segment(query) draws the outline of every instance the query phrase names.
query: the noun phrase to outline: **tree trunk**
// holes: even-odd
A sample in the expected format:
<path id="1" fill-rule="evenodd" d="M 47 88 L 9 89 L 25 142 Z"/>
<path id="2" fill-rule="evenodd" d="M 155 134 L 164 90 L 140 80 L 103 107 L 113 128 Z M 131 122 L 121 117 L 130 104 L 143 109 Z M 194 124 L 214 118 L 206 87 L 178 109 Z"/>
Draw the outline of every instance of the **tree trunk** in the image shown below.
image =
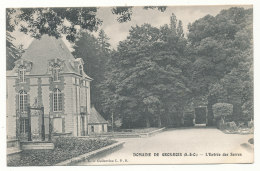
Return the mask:
<path id="1" fill-rule="evenodd" d="M 158 120 L 158 126 L 160 129 L 162 125 L 161 122 L 161 117 L 159 113 Z"/>
<path id="2" fill-rule="evenodd" d="M 146 118 L 146 127 L 149 128 L 150 126 L 150 121 L 148 115 Z"/>
<path id="3" fill-rule="evenodd" d="M 184 124 L 184 107 L 182 107 L 181 111 L 182 109 L 181 114 L 181 126 L 185 125 Z"/>
<path id="4" fill-rule="evenodd" d="M 165 106 L 165 116 L 164 121 L 165 119 L 165 124 L 167 127 L 171 127 L 172 125 L 172 121 L 169 113 L 169 109 Z"/>

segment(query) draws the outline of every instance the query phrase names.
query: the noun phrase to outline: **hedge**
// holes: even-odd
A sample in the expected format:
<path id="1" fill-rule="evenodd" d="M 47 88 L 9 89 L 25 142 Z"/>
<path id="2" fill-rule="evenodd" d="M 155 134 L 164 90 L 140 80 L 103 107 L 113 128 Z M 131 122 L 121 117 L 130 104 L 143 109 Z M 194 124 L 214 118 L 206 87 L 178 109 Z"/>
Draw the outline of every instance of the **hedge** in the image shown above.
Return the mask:
<path id="1" fill-rule="evenodd" d="M 217 103 L 212 106 L 214 117 L 217 118 L 226 117 L 224 116 L 232 115 L 233 111 L 233 105 L 228 103 Z"/>

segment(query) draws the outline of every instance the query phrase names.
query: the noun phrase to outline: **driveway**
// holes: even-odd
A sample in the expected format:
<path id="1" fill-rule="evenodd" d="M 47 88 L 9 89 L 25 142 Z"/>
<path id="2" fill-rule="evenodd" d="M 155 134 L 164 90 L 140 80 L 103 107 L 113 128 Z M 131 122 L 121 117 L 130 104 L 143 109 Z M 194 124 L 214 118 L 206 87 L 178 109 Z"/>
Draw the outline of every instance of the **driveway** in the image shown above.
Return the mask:
<path id="1" fill-rule="evenodd" d="M 246 149 L 240 145 L 244 143 L 247 143 L 248 139 L 254 137 L 251 135 L 225 134 L 214 128 L 189 128 L 185 129 L 170 129 L 152 137 L 144 138 L 139 138 L 117 139 L 117 141 L 125 141 L 124 147 L 116 151 L 97 156 L 87 161 L 85 161 L 77 164 L 80 165 L 96 165 L 131 164 L 181 164 L 188 163 L 186 164 L 198 163 L 251 163 L 253 160 L 253 152 L 252 148 Z M 158 154 L 159 156 L 155 155 L 154 153 Z"/>

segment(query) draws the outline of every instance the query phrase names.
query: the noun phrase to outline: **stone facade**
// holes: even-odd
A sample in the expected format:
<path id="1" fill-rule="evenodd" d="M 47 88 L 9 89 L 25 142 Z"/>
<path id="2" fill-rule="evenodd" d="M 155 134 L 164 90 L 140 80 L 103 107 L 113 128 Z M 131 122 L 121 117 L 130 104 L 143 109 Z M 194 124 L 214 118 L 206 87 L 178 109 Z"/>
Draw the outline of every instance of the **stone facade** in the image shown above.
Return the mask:
<path id="1" fill-rule="evenodd" d="M 79 58 L 75 59 L 71 54 L 62 40 L 53 38 L 44 35 L 40 40 L 34 40 L 25 53 L 22 58 L 16 61 L 14 69 L 10 71 L 7 71 L 7 134 L 8 138 L 18 138 L 24 134 L 26 135 L 28 123 L 28 114 L 27 107 L 36 105 L 44 107 L 44 115 L 45 133 L 49 134 L 49 128 L 52 128 L 53 133 L 70 133 L 74 136 L 83 136 L 88 134 L 88 123 L 90 112 L 91 103 L 90 102 L 90 83 L 92 79 L 84 73 L 83 67 L 84 61 Z M 40 111 L 32 110 L 31 115 L 31 133 L 36 135 L 41 133 L 42 115 Z"/>

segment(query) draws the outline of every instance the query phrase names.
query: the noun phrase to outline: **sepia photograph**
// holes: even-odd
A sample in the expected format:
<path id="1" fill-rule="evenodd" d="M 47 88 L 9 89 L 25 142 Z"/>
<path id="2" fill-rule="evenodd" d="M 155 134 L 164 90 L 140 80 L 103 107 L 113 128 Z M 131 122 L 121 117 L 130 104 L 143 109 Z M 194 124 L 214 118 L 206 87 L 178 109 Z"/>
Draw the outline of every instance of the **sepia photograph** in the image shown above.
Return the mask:
<path id="1" fill-rule="evenodd" d="M 6 159 L 7 167 L 38 166 L 82 166 L 168 164 L 254 164 L 254 70 L 253 5 L 242 5 L 237 5 L 128 6 L 62 7 L 5 7 L 6 29 Z"/>

